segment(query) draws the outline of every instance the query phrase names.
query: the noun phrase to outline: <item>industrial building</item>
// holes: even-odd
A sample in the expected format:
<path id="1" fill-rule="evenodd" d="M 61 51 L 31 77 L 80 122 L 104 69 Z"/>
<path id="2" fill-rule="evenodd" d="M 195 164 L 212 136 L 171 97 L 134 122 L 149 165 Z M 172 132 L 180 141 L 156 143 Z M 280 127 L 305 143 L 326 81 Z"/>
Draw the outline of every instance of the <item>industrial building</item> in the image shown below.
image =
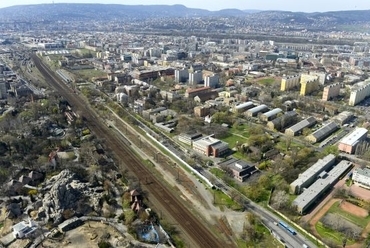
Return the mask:
<path id="1" fill-rule="evenodd" d="M 309 168 L 301 174 L 300 174 L 298 178 L 290 184 L 290 189 L 291 193 L 296 194 L 300 194 L 304 188 L 306 188 L 312 184 L 317 178 L 319 174 L 331 167 L 335 162 L 335 156 L 332 154 L 328 155 L 322 159 L 320 159 L 314 164 Z"/>
<path id="2" fill-rule="evenodd" d="M 193 141 L 193 149 L 198 152 L 204 155 L 208 156 L 219 157 L 227 153 L 229 149 L 228 144 L 212 137 L 214 135 L 210 135 L 199 139 L 195 141 Z"/>
<path id="3" fill-rule="evenodd" d="M 324 101 L 328 101 L 338 96 L 340 92 L 341 84 L 339 83 L 335 83 L 337 84 L 332 84 L 325 87 L 324 87 L 322 99 Z"/>
<path id="4" fill-rule="evenodd" d="M 294 111 L 290 111 L 268 122 L 267 125 L 271 130 L 275 130 L 280 131 L 289 126 L 297 122 L 297 113 Z"/>
<path id="5" fill-rule="evenodd" d="M 326 192 L 334 186 L 342 176 L 348 172 L 352 167 L 352 163 L 348 161 L 344 160 L 335 166 L 328 172 L 323 171 L 315 182 L 293 201 L 292 205 L 295 206 L 298 213 L 303 214 Z"/>
<path id="6" fill-rule="evenodd" d="M 317 121 L 316 120 L 314 117 L 310 117 L 308 118 L 303 120 L 296 124 L 285 130 L 285 134 L 291 136 L 295 136 L 301 133 L 304 128 L 308 128 L 311 127 L 316 124 Z"/>
<path id="7" fill-rule="evenodd" d="M 235 113 L 240 113 L 244 112 L 249 109 L 253 108 L 254 106 L 253 102 L 249 101 L 250 102 L 247 102 L 234 106 L 232 110 Z"/>
<path id="8" fill-rule="evenodd" d="M 352 179 L 353 183 L 357 185 L 364 188 L 370 189 L 370 170 L 369 168 L 365 168 L 361 169 L 362 168 L 356 168 L 353 172 Z"/>
<path id="9" fill-rule="evenodd" d="M 338 125 L 334 122 L 330 122 L 313 133 L 307 136 L 306 139 L 311 142 L 314 143 L 320 142 L 321 141 L 328 137 L 333 133 L 339 129 Z"/>
<path id="10" fill-rule="evenodd" d="M 271 120 L 277 117 L 278 114 L 283 112 L 282 109 L 278 108 L 276 108 L 274 109 L 269 111 L 261 115 L 260 118 L 261 120 L 266 122 Z"/>
<path id="11" fill-rule="evenodd" d="M 355 88 L 351 91 L 349 102 L 350 107 L 351 106 L 355 106 L 369 96 L 370 96 L 370 81 L 365 81 L 367 82 L 362 82 L 357 84 Z"/>
<path id="12" fill-rule="evenodd" d="M 263 104 L 252 108 L 247 111 L 246 110 L 246 115 L 250 117 L 254 117 L 258 115 L 259 113 L 263 113 L 267 111 L 268 109 L 269 108 L 265 105 Z"/>
<path id="13" fill-rule="evenodd" d="M 359 143 L 367 138 L 367 136 L 368 130 L 365 128 L 357 128 L 343 138 L 339 143 L 338 146 L 339 151 L 346 152 L 344 153 L 352 154 L 354 153 L 356 148 Z"/>
<path id="14" fill-rule="evenodd" d="M 281 81 L 281 91 L 286 91 L 294 88 L 299 86 L 300 84 L 300 75 L 295 75 L 293 76 L 283 77 Z"/>
<path id="15" fill-rule="evenodd" d="M 343 125 L 350 121 L 353 117 L 355 115 L 351 112 L 347 111 L 344 111 L 340 113 L 331 119 L 340 125 Z"/>

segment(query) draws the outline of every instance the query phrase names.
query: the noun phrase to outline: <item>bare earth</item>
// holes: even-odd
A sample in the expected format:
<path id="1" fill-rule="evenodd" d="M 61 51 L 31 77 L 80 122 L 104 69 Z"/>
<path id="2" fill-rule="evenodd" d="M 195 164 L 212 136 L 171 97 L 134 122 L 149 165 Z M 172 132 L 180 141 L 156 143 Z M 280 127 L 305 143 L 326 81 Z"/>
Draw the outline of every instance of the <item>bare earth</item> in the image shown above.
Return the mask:
<path id="1" fill-rule="evenodd" d="M 350 213 L 359 217 L 366 217 L 368 216 L 368 212 L 364 209 L 353 204 L 345 201 L 343 201 L 340 205 L 341 209 L 342 209 Z"/>

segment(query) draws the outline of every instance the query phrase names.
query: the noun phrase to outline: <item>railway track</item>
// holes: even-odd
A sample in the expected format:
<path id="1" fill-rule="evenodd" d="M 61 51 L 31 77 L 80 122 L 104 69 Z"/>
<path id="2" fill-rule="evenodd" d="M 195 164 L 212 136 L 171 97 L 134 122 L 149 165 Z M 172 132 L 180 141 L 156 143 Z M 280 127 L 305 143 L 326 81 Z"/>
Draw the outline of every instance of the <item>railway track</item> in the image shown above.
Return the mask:
<path id="1" fill-rule="evenodd" d="M 152 183 L 146 188 L 149 193 L 159 204 L 159 208 L 163 209 L 170 215 L 172 219 L 176 221 L 180 229 L 191 239 L 191 243 L 198 247 L 205 248 L 230 247 L 230 244 L 227 244 L 214 235 L 205 225 L 202 221 L 195 217 L 182 203 L 180 198 L 175 196 L 174 193 L 167 188 L 160 179 L 156 178 L 146 166 L 131 152 L 131 148 L 124 142 L 111 132 L 111 130 L 101 121 L 99 116 L 70 88 L 58 78 L 54 72 L 50 68 L 46 66 L 36 54 L 32 54 L 32 58 L 37 68 L 42 74 L 50 85 L 54 87 L 75 109 L 81 111 L 86 119 L 87 124 L 93 133 L 100 138 L 104 139 L 105 144 L 109 147 L 126 167 L 141 181 L 149 181 Z"/>

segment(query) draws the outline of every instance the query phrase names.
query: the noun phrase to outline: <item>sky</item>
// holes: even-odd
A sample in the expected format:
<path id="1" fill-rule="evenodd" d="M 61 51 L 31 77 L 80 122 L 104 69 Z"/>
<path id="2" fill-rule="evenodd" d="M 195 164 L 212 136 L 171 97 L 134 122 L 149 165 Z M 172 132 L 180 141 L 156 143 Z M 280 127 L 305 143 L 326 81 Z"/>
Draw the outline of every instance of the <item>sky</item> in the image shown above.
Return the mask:
<path id="1" fill-rule="evenodd" d="M 212 10 L 216 10 L 228 8 L 247 9 L 270 10 L 303 11 L 301 12 L 320 12 L 342 10 L 359 10 L 370 9 L 370 0 L 291 0 L 216 0 L 158 0 L 53 0 L 11 0 L 13 1 L 0 0 L 0 8 L 16 5 L 48 3 L 105 3 L 135 5 L 142 4 L 146 5 L 153 4 L 166 4 L 170 5 L 177 4 L 182 4 L 188 7 Z"/>

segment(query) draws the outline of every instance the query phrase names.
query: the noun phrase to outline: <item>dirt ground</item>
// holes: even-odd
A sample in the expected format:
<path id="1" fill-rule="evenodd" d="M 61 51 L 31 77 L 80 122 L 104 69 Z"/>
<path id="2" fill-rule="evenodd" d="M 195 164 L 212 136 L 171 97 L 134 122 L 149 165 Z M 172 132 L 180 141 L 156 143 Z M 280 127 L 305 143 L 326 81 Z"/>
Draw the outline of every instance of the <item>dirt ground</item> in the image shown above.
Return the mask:
<path id="1" fill-rule="evenodd" d="M 355 195 L 357 197 L 362 199 L 366 201 L 369 201 L 370 199 L 370 190 L 360 187 L 357 185 L 352 185 L 350 188 L 351 194 Z"/>
<path id="2" fill-rule="evenodd" d="M 124 247 L 130 240 L 126 238 L 126 239 L 113 228 L 109 226 L 99 222 L 86 222 L 85 224 L 77 228 L 67 232 L 64 237 L 62 237 L 59 239 L 50 239 L 50 238 L 43 242 L 43 245 L 39 247 L 50 248 L 54 247 L 75 248 L 91 248 L 98 247 L 98 243 L 102 238 L 103 235 L 109 236 L 106 240 L 111 243 L 115 247 Z"/>
<path id="3" fill-rule="evenodd" d="M 354 215 L 361 217 L 366 217 L 368 216 L 368 212 L 364 209 L 353 204 L 345 201 L 342 201 L 340 205 L 341 209 L 342 209 Z"/>

